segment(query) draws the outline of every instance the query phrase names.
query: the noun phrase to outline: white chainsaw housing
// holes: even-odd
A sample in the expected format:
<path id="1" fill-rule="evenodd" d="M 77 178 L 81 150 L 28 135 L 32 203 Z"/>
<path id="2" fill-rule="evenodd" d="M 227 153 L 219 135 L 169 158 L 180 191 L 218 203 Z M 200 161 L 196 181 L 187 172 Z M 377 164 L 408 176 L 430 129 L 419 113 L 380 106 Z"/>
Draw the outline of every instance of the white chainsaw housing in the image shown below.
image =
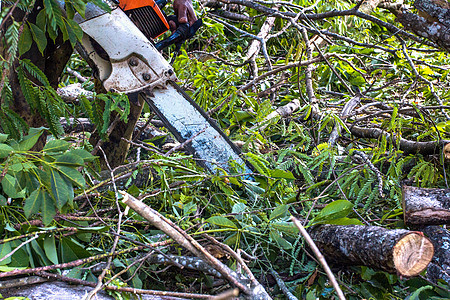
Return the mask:
<path id="1" fill-rule="evenodd" d="M 120 8 L 115 8 L 109 13 L 104 13 L 87 20 L 80 20 L 79 24 L 85 34 L 82 40 L 82 46 L 85 53 L 95 66 L 98 72 L 97 76 L 103 83 L 104 88 L 109 91 L 124 93 L 131 93 L 146 89 L 151 89 L 158 86 L 164 87 L 168 80 L 177 81 L 176 76 L 171 66 L 153 45 L 125 14 Z M 94 44 L 95 42 L 100 46 L 108 56 L 109 60 L 103 59 Z"/>

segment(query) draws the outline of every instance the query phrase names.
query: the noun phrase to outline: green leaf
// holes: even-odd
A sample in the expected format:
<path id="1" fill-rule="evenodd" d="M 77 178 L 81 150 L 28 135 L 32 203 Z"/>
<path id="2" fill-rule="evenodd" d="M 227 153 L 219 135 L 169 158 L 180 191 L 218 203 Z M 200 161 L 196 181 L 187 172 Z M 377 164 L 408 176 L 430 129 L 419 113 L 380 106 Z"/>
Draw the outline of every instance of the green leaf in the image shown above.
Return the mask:
<path id="1" fill-rule="evenodd" d="M 0 133 L 0 143 L 4 143 L 7 139 L 9 135 L 8 134 Z"/>
<path id="2" fill-rule="evenodd" d="M 83 166 L 84 164 L 84 160 L 80 157 L 79 156 L 72 153 L 66 153 L 61 156 L 59 156 L 56 160 L 56 164 L 60 165 L 75 166 Z"/>
<path id="3" fill-rule="evenodd" d="M 80 157 L 85 161 L 83 162 L 91 162 L 95 160 L 96 156 L 93 155 L 89 152 L 83 149 L 72 149 L 74 150 L 70 150 L 68 153 L 76 155 Z"/>
<path id="4" fill-rule="evenodd" d="M 38 189 L 33 191 L 25 201 L 24 208 L 25 215 L 27 218 L 31 216 L 30 215 L 38 213 L 40 208 L 42 205 L 44 197 L 44 194 L 41 188 Z"/>
<path id="5" fill-rule="evenodd" d="M 287 250 L 288 249 L 292 249 L 292 244 L 284 239 L 277 231 L 273 230 L 271 230 L 269 235 L 271 239 L 277 243 L 279 247 Z"/>
<path id="6" fill-rule="evenodd" d="M 272 212 L 269 219 L 271 220 L 279 218 L 285 216 L 288 210 L 288 206 L 284 204 L 277 206 Z"/>
<path id="7" fill-rule="evenodd" d="M 28 267 L 28 266 L 30 262 L 29 255 L 26 250 L 25 252 L 25 247 L 23 247 L 19 249 L 11 256 L 11 262 L 8 266 L 21 267 Z M 21 243 L 18 239 L 17 241 L 13 241 L 11 244 L 12 248 L 14 248 L 18 247 Z"/>
<path id="8" fill-rule="evenodd" d="M 105 2 L 101 0 L 92 0 L 89 2 L 91 2 L 106 12 L 110 13 L 109 12 L 111 11 L 111 7 Z"/>
<path id="9" fill-rule="evenodd" d="M 61 257 L 60 261 L 61 263 L 65 263 L 84 258 L 91 256 L 90 252 L 84 249 L 84 247 L 70 238 L 61 238 L 60 243 L 60 253 Z"/>
<path id="10" fill-rule="evenodd" d="M 346 200 L 338 200 L 329 204 L 324 208 L 322 210 L 312 221 L 313 225 L 317 222 L 325 223 L 322 221 L 326 221 L 333 220 L 341 218 L 346 217 L 353 207 L 352 203 Z"/>
<path id="11" fill-rule="evenodd" d="M 19 40 L 19 46 L 18 44 L 19 50 L 19 56 L 20 56 L 28 51 L 31 47 L 33 39 L 31 32 L 29 28 L 25 23 L 23 29 L 23 30 Z"/>
<path id="12" fill-rule="evenodd" d="M 4 257 L 11 252 L 11 245 L 8 241 L 7 243 L 0 244 L 0 258 L 2 258 Z M 6 265 L 10 263 L 11 261 L 11 257 L 7 258 L 2 261 L 0 261 L 0 265 Z"/>
<path id="13" fill-rule="evenodd" d="M 428 285 L 424 286 L 423 286 L 414 291 L 414 292 L 404 299 L 407 300 L 420 300 L 420 294 L 424 291 L 428 290 L 432 290 L 433 288 L 432 286 Z"/>
<path id="14" fill-rule="evenodd" d="M 54 140 L 52 140 L 46 143 L 46 144 L 43 149 L 43 151 L 48 152 L 61 152 L 66 151 L 69 149 L 70 143 L 69 143 L 66 141 L 58 139 Z"/>
<path id="15" fill-rule="evenodd" d="M 85 13 L 86 5 L 85 1 L 81 0 L 69 0 L 68 2 L 72 4 L 73 8 L 84 18 L 85 18 Z"/>
<path id="16" fill-rule="evenodd" d="M 59 263 L 58 256 L 55 243 L 55 239 L 54 235 L 52 235 L 44 238 L 43 245 L 44 251 L 46 255 L 46 256 L 53 264 L 57 264 Z"/>
<path id="17" fill-rule="evenodd" d="M 61 176 L 59 172 L 52 168 L 50 168 L 50 175 L 51 187 L 53 195 L 54 196 L 56 201 L 56 205 L 59 210 L 66 204 L 69 199 L 70 195 L 69 187 L 68 186 Z"/>
<path id="18" fill-rule="evenodd" d="M 340 218 L 331 220 L 318 221 L 313 224 L 324 224 L 343 225 L 364 225 L 362 222 L 357 219 L 353 218 L 352 218 L 342 217 L 344 218 Z"/>
<path id="19" fill-rule="evenodd" d="M 37 255 L 36 255 L 41 265 L 51 265 L 51 263 L 47 258 L 45 254 L 43 249 L 41 247 L 40 243 L 39 243 L 35 240 L 34 239 L 31 243 L 32 248 Z"/>
<path id="20" fill-rule="evenodd" d="M 5 174 L 5 175 L 1 182 L 3 190 L 7 195 L 8 197 L 15 198 L 19 198 L 18 195 L 17 189 L 16 188 L 17 182 L 16 178 L 8 174 Z"/>
<path id="21" fill-rule="evenodd" d="M 220 227 L 225 227 L 230 228 L 237 229 L 237 227 L 233 222 L 226 218 L 221 216 L 213 216 L 205 221 L 209 223 Z"/>
<path id="22" fill-rule="evenodd" d="M 237 245 L 239 235 L 238 232 L 236 232 L 226 238 L 224 241 L 224 244 L 228 245 L 232 247 L 236 246 L 236 243 Z"/>
<path id="23" fill-rule="evenodd" d="M 71 41 L 72 46 L 74 46 L 79 40 L 80 42 L 83 36 L 83 32 L 79 24 L 74 21 L 68 18 L 66 27 L 68 32 L 70 43 Z"/>
<path id="24" fill-rule="evenodd" d="M 291 171 L 286 171 L 278 169 L 274 169 L 276 170 L 271 170 L 270 175 L 271 177 L 275 178 L 279 178 L 291 180 L 295 180 L 295 178 Z"/>
<path id="25" fill-rule="evenodd" d="M 70 180 L 80 187 L 84 187 L 85 185 L 85 181 L 81 173 L 79 172 L 75 169 L 74 168 L 62 165 L 55 165 L 56 170 L 57 169 L 65 176 Z"/>
<path id="26" fill-rule="evenodd" d="M 45 226 L 49 225 L 52 221 L 54 216 L 56 215 L 55 202 L 48 192 L 44 192 L 43 200 L 42 201 L 41 210 L 43 222 Z"/>
<path id="27" fill-rule="evenodd" d="M 5 144 L 0 144 L 0 158 L 4 158 L 10 155 L 11 152 L 15 150 L 10 146 Z"/>
<path id="28" fill-rule="evenodd" d="M 270 227 L 273 229 L 275 229 L 280 232 L 288 235 L 293 237 L 297 237 L 299 233 L 299 231 L 297 227 L 295 226 L 293 222 L 288 222 L 283 221 L 279 222 L 274 222 L 270 223 Z"/>
<path id="29" fill-rule="evenodd" d="M 47 45 L 47 39 L 44 32 L 37 26 L 35 24 L 29 23 L 29 24 L 34 41 L 35 41 L 38 48 L 42 55 L 44 55 L 44 53 L 43 53 Z"/>
<path id="30" fill-rule="evenodd" d="M 42 128 L 30 128 L 29 134 L 23 138 L 23 140 L 16 146 L 14 146 L 15 149 L 19 151 L 27 151 L 31 149 L 36 143 L 42 134 L 45 129 L 46 128 L 40 127 Z"/>

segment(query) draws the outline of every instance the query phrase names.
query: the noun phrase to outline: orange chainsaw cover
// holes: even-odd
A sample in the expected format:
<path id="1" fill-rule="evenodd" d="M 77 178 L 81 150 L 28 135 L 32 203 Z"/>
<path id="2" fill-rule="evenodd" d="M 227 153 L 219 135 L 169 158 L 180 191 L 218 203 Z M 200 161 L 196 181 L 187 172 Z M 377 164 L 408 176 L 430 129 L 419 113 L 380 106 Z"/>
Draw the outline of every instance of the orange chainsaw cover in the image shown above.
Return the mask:
<path id="1" fill-rule="evenodd" d="M 119 7 L 125 12 L 145 7 L 149 7 L 152 11 L 156 13 L 157 16 L 161 21 L 165 29 L 160 32 L 157 36 L 153 36 L 151 37 L 155 38 L 160 35 L 167 31 L 169 27 L 168 23 L 164 15 L 154 0 L 119 0 Z M 140 23 L 145 20 L 140 20 L 142 21 L 138 21 L 138 23 Z M 133 22 L 137 21 L 132 18 Z M 140 28 L 141 31 L 144 28 Z M 152 26 L 151 24 L 150 22 L 150 26 Z M 142 19 L 142 14 L 141 17 Z"/>
<path id="2" fill-rule="evenodd" d="M 156 11 L 159 11 L 159 7 L 157 5 L 154 0 L 120 0 L 119 2 L 119 6 L 125 11 L 142 7 L 147 6 L 149 6 L 155 9 L 155 7 L 157 7 Z"/>

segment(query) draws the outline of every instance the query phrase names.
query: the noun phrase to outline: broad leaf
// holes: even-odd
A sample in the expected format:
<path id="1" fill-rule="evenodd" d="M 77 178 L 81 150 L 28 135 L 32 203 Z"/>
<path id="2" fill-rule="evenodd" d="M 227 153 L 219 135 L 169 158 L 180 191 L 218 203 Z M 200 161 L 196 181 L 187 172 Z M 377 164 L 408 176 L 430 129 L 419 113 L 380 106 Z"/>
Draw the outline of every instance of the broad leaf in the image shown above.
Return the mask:
<path id="1" fill-rule="evenodd" d="M 233 222 L 226 218 L 221 216 L 213 216 L 206 220 L 206 222 L 220 227 L 224 227 L 237 229 L 237 227 Z"/>
<path id="2" fill-rule="evenodd" d="M 18 198 L 18 193 L 16 188 L 17 182 L 16 178 L 6 173 L 1 182 L 3 190 L 7 195 L 9 197 L 14 198 Z"/>
<path id="3" fill-rule="evenodd" d="M 10 146 L 5 144 L 0 144 L 0 158 L 4 158 L 8 156 L 13 151 L 15 150 Z"/>
<path id="4" fill-rule="evenodd" d="M 25 23 L 23 29 L 23 30 L 19 40 L 19 56 L 20 56 L 28 51 L 31 47 L 33 39 L 33 37 L 29 28 Z"/>
<path id="5" fill-rule="evenodd" d="M 4 143 L 8 138 L 9 135 L 8 134 L 0 133 L 0 143 Z"/>
<path id="6" fill-rule="evenodd" d="M 96 156 L 93 155 L 89 152 L 83 149 L 72 149 L 74 150 L 70 150 L 68 153 L 76 155 L 80 157 L 86 162 L 90 162 L 95 160 Z"/>
<path id="7" fill-rule="evenodd" d="M 46 256 L 53 264 L 57 264 L 59 263 L 58 256 L 56 249 L 57 249 L 55 243 L 55 239 L 54 235 L 53 235 L 45 237 L 43 242 L 43 246 Z"/>
<path id="8" fill-rule="evenodd" d="M 67 166 L 61 165 L 56 165 L 55 168 L 57 169 L 65 176 L 70 180 L 76 184 L 80 187 L 84 187 L 85 185 L 85 181 L 81 173 L 79 172 L 75 169 Z"/>
<path id="9" fill-rule="evenodd" d="M 69 200 L 70 194 L 69 188 L 67 184 L 63 179 L 58 171 L 52 168 L 50 170 L 50 175 L 51 187 L 54 198 L 55 196 L 56 204 L 57 208 L 60 210 L 67 202 Z"/>
<path id="10" fill-rule="evenodd" d="M 24 137 L 22 141 L 17 145 L 14 146 L 15 149 L 19 151 L 27 151 L 31 149 L 34 146 L 45 129 L 44 127 L 39 127 L 41 128 L 30 128 L 29 133 L 28 135 Z"/>
<path id="11" fill-rule="evenodd" d="M 8 241 L 7 243 L 0 244 L 0 259 L 4 257 L 10 253 L 11 251 L 11 245 Z M 11 261 L 11 257 L 7 258 L 2 261 L 0 261 L 0 265 L 5 265 L 10 263 Z"/>
<path id="12" fill-rule="evenodd" d="M 288 249 L 292 249 L 292 244 L 284 239 L 279 233 L 273 230 L 271 230 L 269 235 L 271 239 L 277 243 L 279 247 L 280 247 L 286 250 Z"/>
<path id="13" fill-rule="evenodd" d="M 56 159 L 56 163 L 59 165 L 78 166 L 83 166 L 84 162 L 84 160 L 80 157 L 70 152 L 71 153 L 66 153 L 60 156 Z"/>
<path id="14" fill-rule="evenodd" d="M 38 189 L 33 191 L 25 201 L 24 209 L 25 215 L 28 219 L 30 215 L 38 213 L 40 208 L 42 205 L 44 197 L 44 194 L 41 188 Z"/>
<path id="15" fill-rule="evenodd" d="M 44 32 L 37 26 L 35 24 L 29 23 L 31 32 L 34 40 L 35 41 L 38 48 L 42 55 L 47 45 L 47 39 Z"/>
<path id="16" fill-rule="evenodd" d="M 352 203 L 346 200 L 338 200 L 329 204 L 324 208 L 322 210 L 312 221 L 313 224 L 319 222 L 324 223 L 324 221 L 334 220 L 337 219 L 342 218 L 347 216 L 349 212 L 351 212 L 353 205 Z"/>
<path id="17" fill-rule="evenodd" d="M 281 170 L 280 169 L 270 170 L 270 176 L 274 178 L 279 178 L 291 180 L 295 180 L 295 178 L 292 173 L 293 172 Z"/>
<path id="18" fill-rule="evenodd" d="M 270 216 L 270 220 L 271 220 L 285 216 L 287 212 L 288 208 L 288 206 L 284 204 L 277 206 L 272 212 Z"/>
<path id="19" fill-rule="evenodd" d="M 298 228 L 295 226 L 293 222 L 273 222 L 269 224 L 271 228 L 277 230 L 277 231 L 288 235 L 294 237 L 298 236 L 299 232 Z"/>
<path id="20" fill-rule="evenodd" d="M 55 203 L 54 199 L 46 192 L 44 192 L 44 195 L 41 207 L 41 210 L 43 222 L 46 226 L 52 222 L 53 218 L 56 214 Z"/>
<path id="21" fill-rule="evenodd" d="M 70 145 L 71 144 L 66 141 L 58 139 L 55 140 L 52 140 L 50 141 L 44 146 L 43 151 L 48 152 L 63 152 L 68 150 Z"/>

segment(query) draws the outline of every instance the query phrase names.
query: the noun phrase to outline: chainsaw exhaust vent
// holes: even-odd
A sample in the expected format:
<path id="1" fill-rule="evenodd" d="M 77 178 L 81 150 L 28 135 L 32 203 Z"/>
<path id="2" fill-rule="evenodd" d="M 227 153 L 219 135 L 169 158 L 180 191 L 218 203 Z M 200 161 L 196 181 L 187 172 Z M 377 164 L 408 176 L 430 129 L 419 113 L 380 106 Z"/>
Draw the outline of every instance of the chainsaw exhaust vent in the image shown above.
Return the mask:
<path id="1" fill-rule="evenodd" d="M 153 39 L 159 36 L 168 30 L 169 28 L 168 24 L 165 17 L 155 1 L 151 0 L 121 0 L 119 6 L 123 9 L 125 13 L 145 36 L 150 39 L 151 38 Z"/>

